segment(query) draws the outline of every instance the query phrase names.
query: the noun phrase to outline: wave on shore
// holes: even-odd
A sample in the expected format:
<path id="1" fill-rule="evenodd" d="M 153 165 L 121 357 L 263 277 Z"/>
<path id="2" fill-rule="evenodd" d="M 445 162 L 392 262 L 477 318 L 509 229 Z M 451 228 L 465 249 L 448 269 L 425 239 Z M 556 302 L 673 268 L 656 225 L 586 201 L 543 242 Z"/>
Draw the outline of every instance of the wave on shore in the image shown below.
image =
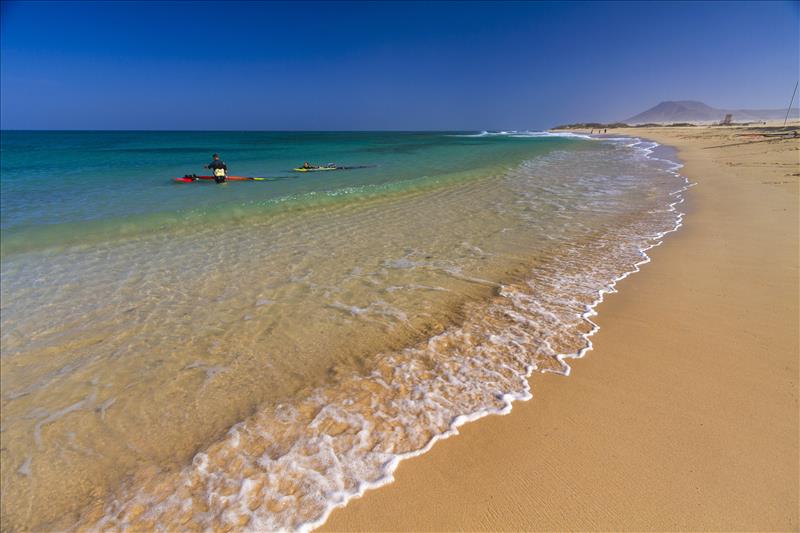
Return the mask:
<path id="1" fill-rule="evenodd" d="M 197 454 L 191 465 L 178 472 L 141 471 L 112 499 L 85 512 L 79 528 L 214 528 L 230 526 L 248 530 L 309 530 L 323 523 L 331 511 L 367 490 L 389 483 L 399 462 L 427 451 L 438 440 L 456 434 L 458 426 L 487 415 L 509 413 L 513 401 L 531 399 L 528 377 L 535 371 L 569 374 L 568 358 L 584 357 L 598 328 L 591 318 L 606 294 L 614 292 L 617 282 L 635 272 L 650 260 L 646 253 L 682 225 L 683 215 L 677 208 L 690 184 L 678 174 L 679 164 L 652 155 L 657 144 L 634 139 L 623 140 L 640 156 L 657 164 L 679 184 L 643 215 L 623 217 L 612 227 L 591 229 L 579 242 L 563 243 L 559 252 L 533 268 L 523 281 L 502 285 L 489 300 L 466 303 L 461 323 L 441 329 L 424 342 L 371 358 L 357 371 L 343 367 L 334 382 L 316 389 L 295 403 L 284 403 L 260 411 L 230 429 L 226 438 Z M 542 165 L 559 165 L 558 154 L 549 159 L 525 162 L 516 172 L 534 175 L 542 171 Z M 414 268 L 410 262 L 398 267 Z"/>

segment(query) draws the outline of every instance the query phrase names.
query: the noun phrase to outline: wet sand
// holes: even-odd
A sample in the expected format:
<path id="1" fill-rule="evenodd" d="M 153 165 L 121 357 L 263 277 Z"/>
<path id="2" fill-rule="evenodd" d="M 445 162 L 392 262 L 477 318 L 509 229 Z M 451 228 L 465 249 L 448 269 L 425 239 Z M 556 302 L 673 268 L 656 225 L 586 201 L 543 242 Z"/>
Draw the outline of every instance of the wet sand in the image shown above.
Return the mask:
<path id="1" fill-rule="evenodd" d="M 570 378 L 539 373 L 531 378 L 533 401 L 515 404 L 511 415 L 489 417 L 461 428 L 461 435 L 436 444 L 429 453 L 401 464 L 391 485 L 370 492 L 332 514 L 323 531 L 465 530 L 798 530 L 798 441 L 798 293 L 798 179 L 800 175 L 800 139 L 753 142 L 760 138 L 739 136 L 755 131 L 751 128 L 662 128 L 614 130 L 607 133 L 641 136 L 676 147 L 686 165 L 682 172 L 698 185 L 687 193 L 685 226 L 648 254 L 654 261 L 617 285 L 619 290 L 598 307 L 600 331 L 593 338 L 595 348 L 582 360 L 574 361 Z"/>

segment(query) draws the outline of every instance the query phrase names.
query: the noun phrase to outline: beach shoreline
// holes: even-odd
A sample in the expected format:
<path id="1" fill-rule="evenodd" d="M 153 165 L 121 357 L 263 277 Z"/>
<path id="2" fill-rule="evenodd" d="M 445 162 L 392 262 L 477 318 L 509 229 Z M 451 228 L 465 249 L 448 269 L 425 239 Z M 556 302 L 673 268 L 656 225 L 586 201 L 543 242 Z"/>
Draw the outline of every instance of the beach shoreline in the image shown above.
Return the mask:
<path id="1" fill-rule="evenodd" d="M 658 128 L 613 129 L 609 134 L 645 138 L 676 148 L 685 166 L 680 172 L 696 183 L 680 210 L 688 214 L 685 226 L 648 254 L 653 262 L 643 267 L 643 274 L 619 281 L 619 293 L 607 298 L 594 321 L 600 326 L 591 355 L 575 364 L 572 377 L 536 374 L 530 380 L 534 401 L 516 404 L 509 416 L 487 418 L 460 428 L 458 437 L 439 443 L 423 456 L 403 463 L 395 473 L 395 482 L 333 512 L 323 531 L 387 530 L 720 529 L 796 530 L 798 526 L 798 384 L 798 265 L 798 140 L 791 139 L 741 145 L 742 135 L 754 133 L 755 128 Z"/>
<path id="2" fill-rule="evenodd" d="M 568 368 L 558 355 L 582 352 L 598 292 L 635 267 L 656 236 L 675 228 L 674 192 L 685 184 L 670 160 L 651 156 L 654 143 L 623 140 L 597 142 L 529 131 L 509 134 L 429 135 L 431 141 L 471 153 L 478 145 L 513 167 L 468 169 L 468 178 L 369 202 L 342 202 L 336 207 L 266 217 L 259 226 L 234 222 L 222 231 L 152 235 L 149 231 L 100 246 L 56 253 L 35 265 L 31 259 L 47 252 L 35 249 L 4 261 L 4 301 L 14 303 L 27 328 L 3 349 L 15 349 L 39 372 L 18 379 L 4 362 L 4 379 L 15 386 L 4 399 L 4 464 L 18 467 L 4 470 L 4 520 L 13 530 L 109 527 L 194 527 L 230 524 L 259 530 L 308 529 L 322 522 L 329 509 L 388 479 L 398 459 L 421 453 L 434 435 L 449 433 L 453 423 L 507 410 L 511 399 L 529 396 L 526 378 L 533 368 L 563 373 Z M 92 321 L 88 346 L 85 329 L 78 338 L 84 359 L 75 362 L 71 333 L 43 338 L 47 357 L 26 349 L 25 341 L 37 338 L 38 309 L 50 320 L 99 295 L 108 309 Z M 23 297 L 35 278 L 56 286 L 46 307 Z M 158 268 L 136 268 L 137 278 L 116 275 L 115 264 L 153 265 Z M 156 350 L 116 342 L 129 339 L 163 339 Z M 59 266 L 85 274 L 64 286 Z M 172 409 L 147 410 L 156 391 Z M 164 139 L 146 133 L 140 142 L 158 144 Z M 345 243 L 329 233 L 332 227 L 342 236 L 360 236 Z M 325 371 L 317 382 L 310 362 Z M 13 321 L 4 323 L 4 334 L 15 331 Z M 49 386 L 47 369 L 60 377 Z M 194 264 L 198 275 L 188 275 L 186 263 Z M 294 350 L 294 357 L 282 357 L 287 346 Z M 170 194 L 192 190 L 169 186 Z M 524 158 L 509 164 L 508 153 Z M 94 270 L 100 253 L 104 270 Z M 111 446 L 130 443 L 122 453 Z M 65 444 L 72 454 L 61 462 Z M 402 134 L 391 143 L 409 142 Z M 159 245 L 169 235 L 170 248 Z"/>

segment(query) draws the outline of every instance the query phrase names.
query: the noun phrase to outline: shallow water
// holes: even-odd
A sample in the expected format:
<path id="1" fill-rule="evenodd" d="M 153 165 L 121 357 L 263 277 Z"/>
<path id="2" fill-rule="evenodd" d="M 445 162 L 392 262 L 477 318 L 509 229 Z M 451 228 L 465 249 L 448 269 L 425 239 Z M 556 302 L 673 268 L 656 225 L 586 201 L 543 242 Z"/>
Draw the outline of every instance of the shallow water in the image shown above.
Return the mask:
<path id="1" fill-rule="evenodd" d="M 13 529 L 83 525 L 189 528 L 302 529 L 322 521 L 332 507 L 387 478 L 400 458 L 422 450 L 459 421 L 506 409 L 511 399 L 528 397 L 526 377 L 531 370 L 565 371 L 560 355 L 581 351 L 593 326 L 582 316 L 604 288 L 642 259 L 641 251 L 677 223 L 674 192 L 684 186 L 671 162 L 652 156 L 654 145 L 629 139 L 600 141 L 532 135 L 382 134 L 148 134 L 90 134 L 76 142 L 92 164 L 70 174 L 73 184 L 48 195 L 41 205 L 22 193 L 22 154 L 34 144 L 22 135 L 10 149 L 3 133 L 2 386 L 3 522 Z M 228 141 L 244 173 L 278 173 L 303 159 L 290 152 L 305 143 L 309 153 L 345 164 L 376 164 L 373 169 L 258 183 L 172 185 L 163 176 L 114 174 L 114 188 L 103 179 L 126 161 L 186 160 Z M 65 162 L 33 166 L 44 178 Z M 86 191 L 74 191 L 74 183 L 87 183 Z"/>

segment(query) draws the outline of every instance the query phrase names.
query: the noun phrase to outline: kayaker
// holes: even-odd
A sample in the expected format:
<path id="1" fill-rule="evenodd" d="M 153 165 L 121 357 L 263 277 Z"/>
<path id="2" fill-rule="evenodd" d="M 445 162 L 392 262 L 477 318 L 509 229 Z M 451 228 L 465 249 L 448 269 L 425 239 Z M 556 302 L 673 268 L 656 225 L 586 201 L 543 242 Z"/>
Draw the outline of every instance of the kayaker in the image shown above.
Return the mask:
<path id="1" fill-rule="evenodd" d="M 320 167 L 312 165 L 311 166 L 308 162 L 304 162 L 302 166 L 303 169 L 317 169 Z"/>
<path id="2" fill-rule="evenodd" d="M 211 163 L 205 166 L 206 168 L 211 169 L 214 177 L 215 182 L 218 184 L 225 183 L 227 174 L 227 166 L 224 162 L 220 160 L 219 156 L 215 153 L 212 157 L 213 159 Z"/>

